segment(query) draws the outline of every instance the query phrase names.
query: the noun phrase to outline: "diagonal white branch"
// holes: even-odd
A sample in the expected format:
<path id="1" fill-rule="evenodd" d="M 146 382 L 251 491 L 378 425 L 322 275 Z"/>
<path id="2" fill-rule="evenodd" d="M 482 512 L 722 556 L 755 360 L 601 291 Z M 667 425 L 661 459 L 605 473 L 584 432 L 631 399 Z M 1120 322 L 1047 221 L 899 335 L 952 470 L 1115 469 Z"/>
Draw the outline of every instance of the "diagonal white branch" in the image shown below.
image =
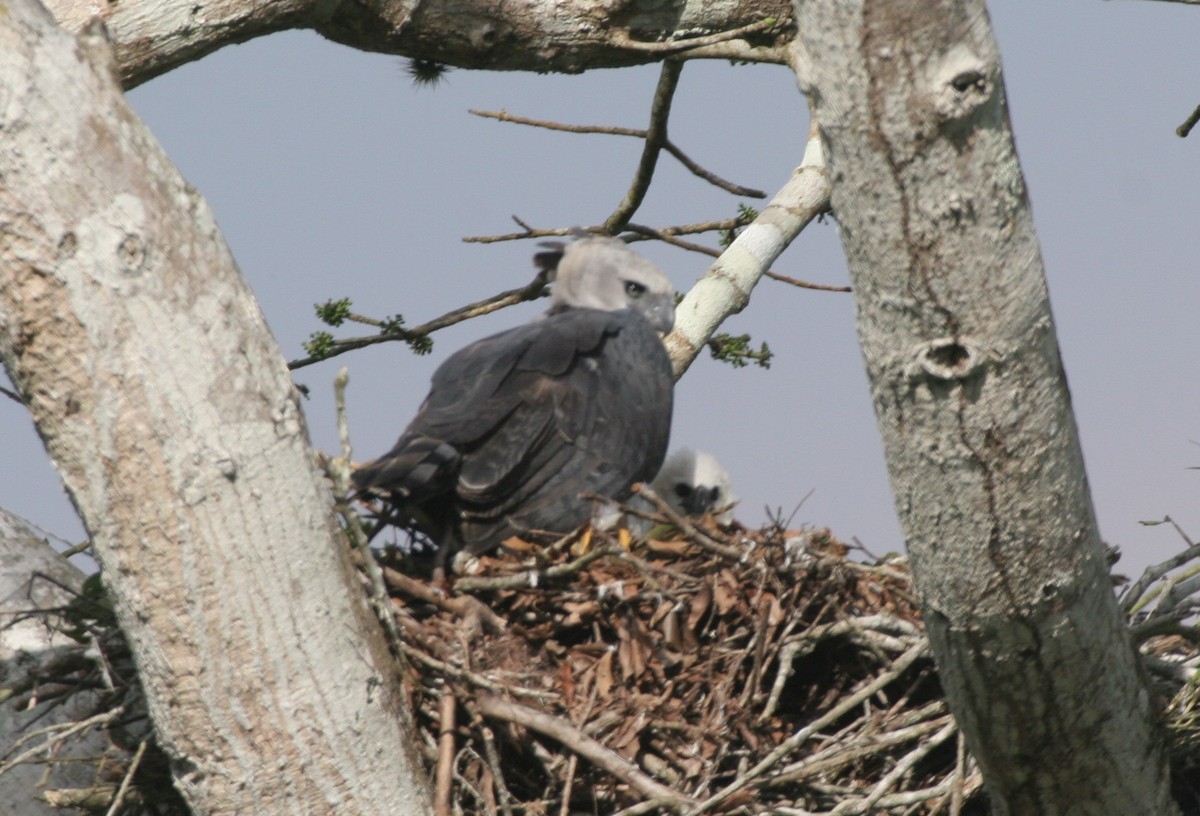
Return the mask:
<path id="1" fill-rule="evenodd" d="M 729 247 L 696 283 L 676 308 L 676 329 L 664 339 L 672 359 L 676 380 L 685 372 L 722 322 L 745 308 L 755 285 L 784 250 L 814 218 L 829 208 L 830 185 L 815 122 L 810 128 L 809 138 L 802 162 L 788 181 L 756 219 L 743 230 Z"/>

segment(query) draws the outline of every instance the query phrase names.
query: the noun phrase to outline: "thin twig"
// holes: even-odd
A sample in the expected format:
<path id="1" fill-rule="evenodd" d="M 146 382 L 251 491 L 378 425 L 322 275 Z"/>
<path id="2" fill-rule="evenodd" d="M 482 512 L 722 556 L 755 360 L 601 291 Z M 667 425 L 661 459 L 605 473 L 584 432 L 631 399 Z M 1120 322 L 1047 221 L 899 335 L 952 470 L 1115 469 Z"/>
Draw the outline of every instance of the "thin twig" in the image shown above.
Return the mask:
<path id="1" fill-rule="evenodd" d="M 800 288 L 822 291 L 826 291 L 844 293 L 852 292 L 851 287 L 831 284 L 818 284 L 787 276 L 768 270 L 764 275 L 778 281 Z"/>
<path id="2" fill-rule="evenodd" d="M 1176 134 L 1182 138 L 1186 138 L 1197 123 L 1200 122 L 1200 106 L 1198 106 L 1186 120 L 1181 125 L 1176 128 Z"/>
<path id="3" fill-rule="evenodd" d="M 1126 615 L 1135 614 L 1154 598 L 1155 594 L 1146 595 L 1147 588 L 1172 570 L 1200 557 L 1200 545 L 1196 544 L 1171 517 L 1167 516 L 1163 521 L 1172 525 L 1188 546 L 1185 550 L 1162 563 L 1150 566 L 1143 573 L 1121 596 L 1121 607 Z"/>
<path id="4" fill-rule="evenodd" d="M 660 229 L 630 223 L 624 228 L 649 238 L 653 238 L 685 250 L 699 253 L 714 258 L 719 258 L 723 251 L 692 242 L 682 240 L 676 237 L 683 229 L 671 227 Z M 851 287 L 839 285 L 814 283 L 767 270 L 763 274 L 767 277 L 796 287 L 810 290 L 848 293 L 852 291 Z M 741 218 L 709 222 L 702 225 L 706 231 L 735 229 L 749 223 Z"/>
<path id="5" fill-rule="evenodd" d="M 615 135 L 646 139 L 649 133 L 647 130 L 614 126 L 590 125 L 573 125 L 546 120 L 541 120 L 512 115 L 505 111 L 487 111 L 472 109 L 467 112 L 474 115 L 499 121 L 570 133 L 585 134 Z M 705 169 L 688 156 L 664 134 L 661 147 L 678 160 L 687 169 L 695 175 L 734 195 L 760 199 L 766 197 L 766 192 L 730 182 Z"/>
<path id="6" fill-rule="evenodd" d="M 440 714 L 438 756 L 435 774 L 435 788 L 434 811 L 437 816 L 452 816 L 451 799 L 455 750 L 455 717 L 457 706 L 457 700 L 452 690 L 447 686 L 442 692 L 439 709 Z"/>
<path id="7" fill-rule="evenodd" d="M 658 229 L 630 223 L 626 225 L 626 229 L 647 238 L 652 238 L 688 251 L 695 252 L 711 257 L 719 257 L 720 251 L 697 243 L 676 238 L 677 232 L 674 228 Z M 723 222 L 708 222 L 712 224 L 728 224 L 729 226 L 713 227 L 717 229 L 731 229 L 741 225 L 741 219 L 729 219 Z"/>
<path id="8" fill-rule="evenodd" d="M 656 494 L 650 486 L 644 483 L 634 488 L 635 492 L 645 498 L 674 525 L 682 531 L 687 539 L 704 549 L 736 562 L 741 562 L 745 557 L 748 551 L 723 544 L 697 528 L 691 521 L 677 512 L 664 500 Z"/>
<path id="9" fill-rule="evenodd" d="M 652 799 L 626 808 L 616 812 L 611 816 L 645 816 L 643 814 L 658 813 L 661 808 L 669 804 L 668 800 Z"/>
<path id="10" fill-rule="evenodd" d="M 396 650 L 402 642 L 391 607 L 381 569 L 370 548 L 369 541 L 362 528 L 360 518 L 349 506 L 351 487 L 349 465 L 352 453 L 345 399 L 345 394 L 349 377 L 347 368 L 342 366 L 334 380 L 335 406 L 342 456 L 329 458 L 327 464 L 337 499 L 336 509 L 341 516 L 349 539 L 360 556 L 360 564 L 369 581 L 369 602 L 377 618 L 384 627 L 389 643 Z"/>
<path id="11" fill-rule="evenodd" d="M 476 302 L 454 310 L 414 328 L 334 341 L 329 351 L 321 355 L 311 355 L 288 363 L 289 370 L 294 370 L 335 357 L 353 350 L 384 342 L 402 341 L 407 342 L 427 336 L 440 329 L 511 306 L 540 298 L 545 292 L 545 279 L 540 273 L 531 283 L 523 287 L 502 292 L 488 299 Z"/>
<path id="12" fill-rule="evenodd" d="M 489 577 L 459 577 L 454 584 L 454 589 L 459 592 L 475 592 L 521 588 L 541 585 L 542 581 L 568 575 L 580 571 L 593 561 L 609 555 L 620 555 L 620 548 L 612 546 L 604 546 L 591 551 L 570 562 L 551 566 L 543 570 L 529 570 L 514 574 Z"/>
<path id="13" fill-rule="evenodd" d="M 495 739 L 491 728 L 485 724 L 480 726 L 480 730 L 483 740 L 486 758 L 492 774 L 495 787 L 499 794 L 501 808 L 505 816 L 512 816 L 512 809 L 513 797 L 507 786 L 503 773 L 503 766 L 495 744 Z"/>
<path id="14" fill-rule="evenodd" d="M 71 737 L 94 726 L 108 725 L 125 714 L 125 707 L 119 706 L 111 710 L 79 721 L 55 724 L 26 734 L 18 739 L 8 748 L 10 752 L 33 740 L 45 736 L 46 740 L 0 765 L 0 775 L 29 760 L 37 754 L 53 750 L 54 746 L 61 744 Z"/>
<path id="15" fill-rule="evenodd" d="M 86 552 L 92 548 L 92 541 L 88 539 L 72 546 L 60 554 L 64 558 L 69 558 L 75 555 Z"/>
<path id="16" fill-rule="evenodd" d="M 805 644 L 799 640 L 792 640 L 785 643 L 777 659 L 777 671 L 773 686 L 764 709 L 757 719 L 758 724 L 765 723 L 774 715 L 782 695 L 786 682 L 791 676 L 794 665 L 794 661 L 800 651 L 805 648 Z"/>
<path id="17" fill-rule="evenodd" d="M 785 767 L 764 783 L 764 787 L 774 788 L 804 781 L 816 777 L 829 778 L 832 773 L 867 757 L 878 756 L 881 749 L 918 739 L 953 721 L 947 714 L 935 719 L 899 728 L 879 734 L 861 734 L 839 738 L 829 746 L 800 761 Z"/>
<path id="18" fill-rule="evenodd" d="M 477 702 L 481 711 L 487 716 L 518 724 L 549 737 L 582 757 L 601 769 L 624 782 L 644 796 L 662 800 L 664 805 L 676 811 L 696 803 L 689 797 L 652 779 L 635 765 L 560 718 L 490 695 L 478 695 Z"/>
<path id="19" fill-rule="evenodd" d="M 385 565 L 382 569 L 386 584 L 411 597 L 419 599 L 455 613 L 464 618 L 474 615 L 479 617 L 492 633 L 502 633 L 506 627 L 504 619 L 487 606 L 474 597 L 466 596 L 450 597 L 444 592 L 425 582 L 415 579 Z"/>
<path id="20" fill-rule="evenodd" d="M 567 763 L 567 767 L 563 784 L 563 790 L 561 795 L 560 816 L 568 816 L 571 812 L 571 798 L 576 770 L 578 762 L 578 755 L 572 753 Z"/>
<path id="21" fill-rule="evenodd" d="M 124 775 L 108 810 L 105 816 L 115 816 L 120 810 L 126 795 L 147 748 L 147 739 L 139 742 L 138 747 L 127 771 Z"/>
<path id="22" fill-rule="evenodd" d="M 728 219 L 714 220 L 689 224 L 657 228 L 631 224 L 626 225 L 627 230 L 645 235 L 644 239 L 651 238 L 666 240 L 665 236 L 698 234 L 720 230 L 733 229 L 743 225 L 745 221 L 738 217 Z M 522 228 L 521 232 L 510 233 L 487 236 L 466 236 L 462 240 L 468 243 L 492 243 L 550 237 L 565 237 L 574 234 L 577 228 L 573 227 L 551 228 L 534 228 L 514 214 L 511 218 Z M 581 228 L 586 232 L 600 234 L 603 230 L 603 224 Z M 711 251 L 704 247 L 706 253 Z"/>
<path id="23" fill-rule="evenodd" d="M 23 406 L 26 405 L 25 401 L 16 392 L 2 386 L 0 386 L 0 393 Z"/>

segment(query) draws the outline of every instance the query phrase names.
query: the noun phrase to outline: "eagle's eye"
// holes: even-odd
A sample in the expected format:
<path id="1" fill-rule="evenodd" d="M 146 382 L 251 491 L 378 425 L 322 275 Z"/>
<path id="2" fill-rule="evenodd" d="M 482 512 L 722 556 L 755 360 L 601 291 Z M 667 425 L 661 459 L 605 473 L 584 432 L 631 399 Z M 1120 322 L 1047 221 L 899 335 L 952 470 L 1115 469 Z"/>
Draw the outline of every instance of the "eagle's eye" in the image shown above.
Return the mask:
<path id="1" fill-rule="evenodd" d="M 645 293 L 646 287 L 642 284 L 632 281 L 625 281 L 625 291 L 628 296 L 632 298 L 638 298 Z"/>

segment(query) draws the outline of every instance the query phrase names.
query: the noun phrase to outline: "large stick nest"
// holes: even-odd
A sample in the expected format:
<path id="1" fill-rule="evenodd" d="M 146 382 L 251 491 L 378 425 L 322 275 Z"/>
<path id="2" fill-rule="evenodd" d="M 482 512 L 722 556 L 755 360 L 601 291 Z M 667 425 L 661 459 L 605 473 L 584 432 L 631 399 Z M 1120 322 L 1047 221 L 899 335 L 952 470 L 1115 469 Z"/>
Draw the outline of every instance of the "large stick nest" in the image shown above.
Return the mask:
<path id="1" fill-rule="evenodd" d="M 405 660 L 405 690 L 413 711 L 439 814 L 777 813 L 782 814 L 978 814 L 987 812 L 979 776 L 943 700 L 903 558 L 858 559 L 827 531 L 695 526 L 676 517 L 680 525 L 638 540 L 596 532 L 538 549 L 514 540 L 508 552 L 479 559 L 458 576 L 440 584 L 421 578 L 422 558 L 391 551 L 378 555 L 387 596 L 368 590 L 387 605 L 393 645 Z M 132 662 L 96 584 L 72 607 L 39 612 L 49 624 L 67 629 L 80 645 L 2 693 L 24 709 L 89 694 L 80 721 L 8 736 L 0 746 L 0 772 L 23 762 L 54 764 L 87 732 L 106 734 L 111 745 L 96 761 L 95 784 L 88 790 L 46 791 L 45 796 L 82 811 L 108 810 L 121 813 L 184 813 L 149 731 Z M 1191 545 L 1180 557 L 1151 570 L 1121 596 L 1148 668 L 1171 745 L 1176 796 L 1188 812 L 1200 812 L 1200 695 L 1192 679 L 1199 661 L 1195 628 L 1182 620 L 1194 610 L 1194 578 L 1180 570 L 1200 555 Z"/>
<path id="2" fill-rule="evenodd" d="M 825 531 L 788 531 L 776 526 L 754 534 L 711 527 L 625 545 L 604 533 L 551 550 L 480 559 L 475 576 L 458 578 L 446 595 L 393 569 L 385 572 L 409 665 L 408 684 L 434 775 L 439 778 L 443 812 L 634 813 L 665 811 L 713 812 L 863 813 L 874 810 L 970 812 L 980 785 L 978 774 L 963 755 L 933 669 L 905 567 L 900 560 L 868 565 L 847 559 L 847 548 Z"/>
<path id="3" fill-rule="evenodd" d="M 517 551 L 479 560 L 469 575 L 437 588 L 402 573 L 416 566 L 409 557 L 384 572 L 409 670 L 407 685 L 438 791 L 439 813 L 596 813 L 965 814 L 986 812 L 980 773 L 967 753 L 941 693 L 904 558 L 853 560 L 849 549 L 826 530 L 787 530 L 780 524 L 754 532 L 707 523 L 700 529 L 671 514 L 678 526 L 634 542 L 599 533 L 543 551 L 510 542 Z M 1197 721 L 1191 676 L 1197 663 L 1193 628 L 1179 626 L 1179 613 L 1152 616 L 1159 624 L 1147 629 L 1144 610 L 1133 633 L 1142 642 L 1175 742 L 1175 784 L 1181 801 L 1194 802 L 1199 775 L 1193 766 Z M 1134 586 L 1122 599 L 1129 613 L 1146 604 L 1165 569 Z"/>

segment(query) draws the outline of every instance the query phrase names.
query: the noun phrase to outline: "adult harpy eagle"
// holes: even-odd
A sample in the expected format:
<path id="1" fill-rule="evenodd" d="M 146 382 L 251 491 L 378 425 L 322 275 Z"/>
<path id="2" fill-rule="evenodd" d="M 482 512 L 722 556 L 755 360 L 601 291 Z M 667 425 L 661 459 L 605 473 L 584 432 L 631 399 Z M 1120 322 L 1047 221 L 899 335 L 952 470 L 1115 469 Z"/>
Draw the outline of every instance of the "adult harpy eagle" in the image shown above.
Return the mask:
<path id="1" fill-rule="evenodd" d="M 450 356 L 433 375 L 431 391 L 392 451 L 354 472 L 355 486 L 362 492 L 386 492 L 403 522 L 414 524 L 438 544 L 438 565 L 459 550 L 476 555 L 492 549 L 512 535 L 568 533 L 589 518 L 591 505 L 582 492 L 624 500 L 634 482 L 651 479 L 661 466 L 667 448 L 672 409 L 673 379 L 670 361 L 658 333 L 671 330 L 674 320 L 673 289 L 662 271 L 614 237 L 585 237 L 536 256 L 551 282 L 551 307 L 532 322 L 477 341 Z"/>

